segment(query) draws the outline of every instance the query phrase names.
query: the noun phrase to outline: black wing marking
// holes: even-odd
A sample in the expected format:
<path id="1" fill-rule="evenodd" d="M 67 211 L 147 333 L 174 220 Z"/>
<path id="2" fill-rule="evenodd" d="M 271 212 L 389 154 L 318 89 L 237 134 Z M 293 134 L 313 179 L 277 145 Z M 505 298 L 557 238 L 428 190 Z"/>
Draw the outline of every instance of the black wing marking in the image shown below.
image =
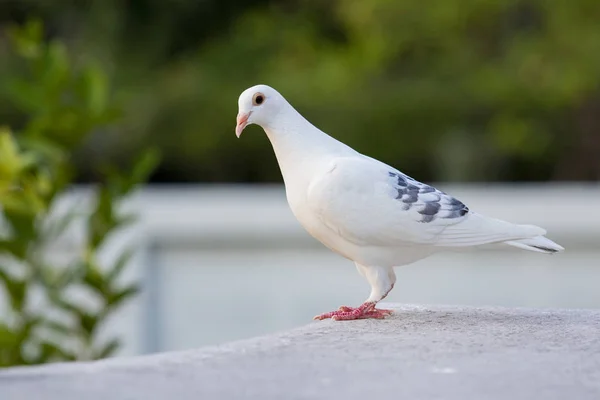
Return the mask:
<path id="1" fill-rule="evenodd" d="M 469 208 L 463 203 L 457 199 L 449 195 L 430 186 L 417 181 L 404 174 L 390 171 L 389 176 L 392 180 L 392 184 L 397 193 L 395 198 L 401 202 L 404 210 L 409 210 L 414 207 L 421 216 L 419 222 L 428 223 L 433 221 L 438 218 L 448 219 L 461 218 L 469 212 Z"/>

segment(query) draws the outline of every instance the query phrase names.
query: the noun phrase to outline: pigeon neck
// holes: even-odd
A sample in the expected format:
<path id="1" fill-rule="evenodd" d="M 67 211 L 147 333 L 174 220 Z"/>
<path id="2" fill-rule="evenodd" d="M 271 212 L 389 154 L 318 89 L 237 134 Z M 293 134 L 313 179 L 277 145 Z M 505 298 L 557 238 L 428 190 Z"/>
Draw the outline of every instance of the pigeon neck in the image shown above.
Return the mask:
<path id="1" fill-rule="evenodd" d="M 292 107 L 288 107 L 286 111 L 279 114 L 277 118 L 263 128 L 271 143 L 278 161 L 284 179 L 295 171 L 302 171 L 306 173 L 314 168 L 320 168 L 320 161 L 329 162 L 332 156 L 340 156 L 357 153 L 352 149 L 316 128 Z"/>

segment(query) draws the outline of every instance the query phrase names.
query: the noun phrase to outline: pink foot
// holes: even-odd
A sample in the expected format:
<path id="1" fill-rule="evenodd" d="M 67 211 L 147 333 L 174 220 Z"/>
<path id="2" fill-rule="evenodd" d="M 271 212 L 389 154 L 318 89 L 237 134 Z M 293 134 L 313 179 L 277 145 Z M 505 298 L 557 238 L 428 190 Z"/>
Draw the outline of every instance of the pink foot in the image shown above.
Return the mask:
<path id="1" fill-rule="evenodd" d="M 380 313 L 386 316 L 393 314 L 393 310 L 389 309 L 381 309 L 373 307 L 370 311 L 366 312 L 369 313 L 373 312 L 376 313 Z M 338 311 L 351 312 L 357 308 L 354 308 L 345 306 L 341 306 Z"/>
<path id="2" fill-rule="evenodd" d="M 393 313 L 393 310 L 375 309 L 375 303 L 367 302 L 356 308 L 344 306 L 340 307 L 339 310 L 334 311 L 315 316 L 314 319 L 319 320 L 330 318 L 334 320 L 344 320 L 367 319 L 382 319 Z"/>

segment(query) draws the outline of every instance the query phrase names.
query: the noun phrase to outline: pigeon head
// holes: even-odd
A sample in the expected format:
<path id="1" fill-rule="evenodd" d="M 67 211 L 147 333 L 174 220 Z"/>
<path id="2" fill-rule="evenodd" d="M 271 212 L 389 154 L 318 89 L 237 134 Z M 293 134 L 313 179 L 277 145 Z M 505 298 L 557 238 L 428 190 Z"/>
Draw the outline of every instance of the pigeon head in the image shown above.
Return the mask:
<path id="1" fill-rule="evenodd" d="M 266 85 L 256 85 L 245 90 L 240 96 L 238 100 L 238 111 L 236 128 L 235 131 L 238 139 L 245 127 L 252 124 L 256 124 L 264 128 L 269 125 L 287 103 L 283 97 L 274 89 Z"/>

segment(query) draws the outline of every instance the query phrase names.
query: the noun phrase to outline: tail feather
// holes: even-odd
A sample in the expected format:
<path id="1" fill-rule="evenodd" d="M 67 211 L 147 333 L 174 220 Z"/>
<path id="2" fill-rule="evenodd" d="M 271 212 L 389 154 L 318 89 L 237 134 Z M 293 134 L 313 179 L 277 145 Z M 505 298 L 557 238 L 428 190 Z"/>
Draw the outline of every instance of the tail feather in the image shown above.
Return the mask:
<path id="1" fill-rule="evenodd" d="M 563 251 L 565 249 L 563 247 L 543 236 L 535 236 L 537 237 L 509 241 L 503 242 L 509 245 L 520 248 L 526 250 L 544 253 L 547 254 L 552 254 Z"/>
<path id="2" fill-rule="evenodd" d="M 545 237 L 546 230 L 538 226 L 515 224 L 505 221 L 488 217 L 472 212 L 464 220 L 459 223 L 453 225 L 447 226 L 437 240 L 437 245 L 448 247 L 458 247 L 475 246 L 496 243 L 503 243 L 526 250 L 550 254 L 563 251 L 563 247 Z"/>
<path id="3" fill-rule="evenodd" d="M 485 216 L 473 212 L 468 214 L 468 218 L 457 224 L 446 227 L 438 239 L 437 244 L 441 246 L 457 247 L 468 246 L 473 246 L 517 240 L 542 236 L 546 234 L 546 230 L 538 226 L 514 224 L 506 221 Z"/>

